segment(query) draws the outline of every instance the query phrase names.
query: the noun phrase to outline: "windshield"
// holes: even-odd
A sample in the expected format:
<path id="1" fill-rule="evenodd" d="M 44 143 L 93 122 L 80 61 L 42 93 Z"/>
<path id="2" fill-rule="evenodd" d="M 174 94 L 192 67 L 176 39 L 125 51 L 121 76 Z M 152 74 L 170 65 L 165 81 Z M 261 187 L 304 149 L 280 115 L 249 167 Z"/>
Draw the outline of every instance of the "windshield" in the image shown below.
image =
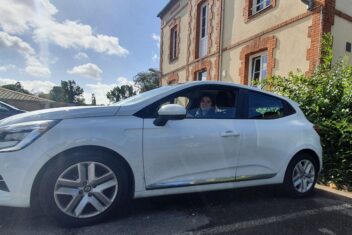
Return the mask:
<path id="1" fill-rule="evenodd" d="M 175 88 L 177 86 L 165 86 L 159 88 L 142 93 L 139 94 L 126 99 L 119 102 L 113 104 L 113 106 L 126 106 L 135 104 L 143 102 L 155 96 L 157 96 L 167 92 Z"/>

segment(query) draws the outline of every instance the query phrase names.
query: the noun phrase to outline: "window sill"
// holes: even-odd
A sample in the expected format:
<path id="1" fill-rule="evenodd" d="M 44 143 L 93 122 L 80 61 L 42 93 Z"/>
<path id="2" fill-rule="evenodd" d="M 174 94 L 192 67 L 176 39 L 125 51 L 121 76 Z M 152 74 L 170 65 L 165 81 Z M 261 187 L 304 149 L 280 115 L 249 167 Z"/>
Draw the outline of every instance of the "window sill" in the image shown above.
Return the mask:
<path id="1" fill-rule="evenodd" d="M 172 64 L 177 62 L 178 61 L 178 57 L 171 59 L 169 59 L 169 64 Z"/>

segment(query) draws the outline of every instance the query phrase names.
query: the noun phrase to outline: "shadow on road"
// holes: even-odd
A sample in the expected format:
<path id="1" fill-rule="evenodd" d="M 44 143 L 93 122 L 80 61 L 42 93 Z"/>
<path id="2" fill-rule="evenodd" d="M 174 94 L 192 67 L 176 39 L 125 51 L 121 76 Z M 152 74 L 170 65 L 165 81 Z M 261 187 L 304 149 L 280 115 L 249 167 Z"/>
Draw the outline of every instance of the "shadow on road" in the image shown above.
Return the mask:
<path id="1" fill-rule="evenodd" d="M 120 212 L 101 224 L 93 227 L 96 229 L 101 228 L 105 228 L 113 226 L 123 228 L 128 231 L 128 226 L 134 227 L 136 223 L 152 227 L 157 226 L 161 227 L 159 223 L 165 223 L 164 218 L 174 218 L 174 221 L 188 221 L 192 222 L 194 226 L 205 227 L 232 223 L 236 221 L 248 220 L 282 214 L 329 205 L 334 205 L 341 202 L 335 199 L 329 198 L 325 194 L 323 198 L 318 192 L 314 197 L 303 199 L 293 199 L 285 196 L 276 185 L 269 187 L 259 187 L 243 189 L 228 190 L 212 192 L 187 194 L 159 197 L 140 199 L 134 200 Z M 66 233 L 79 230 L 58 227 L 54 222 L 37 209 L 24 209 L 0 207 L 0 231 L 12 232 L 14 233 L 18 232 L 31 231 L 37 234 L 55 231 L 56 234 Z"/>

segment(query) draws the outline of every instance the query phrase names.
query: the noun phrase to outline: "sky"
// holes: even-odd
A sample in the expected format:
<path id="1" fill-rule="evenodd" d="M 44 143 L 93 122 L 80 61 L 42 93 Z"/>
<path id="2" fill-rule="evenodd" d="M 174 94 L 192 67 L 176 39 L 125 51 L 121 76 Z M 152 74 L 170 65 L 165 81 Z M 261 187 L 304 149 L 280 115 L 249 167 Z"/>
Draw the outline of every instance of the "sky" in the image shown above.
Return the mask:
<path id="1" fill-rule="evenodd" d="M 91 102 L 91 93 L 95 94 L 98 104 L 108 104 L 106 93 L 117 85 L 133 84 L 133 76 L 142 71 L 146 71 L 150 68 L 159 68 L 160 34 L 160 20 L 157 15 L 163 7 L 167 4 L 168 0 L 74 0 L 0 0 L 0 85 L 19 82 L 32 93 L 49 92 L 52 87 L 60 84 L 61 80 L 73 80 L 85 90 L 84 95 L 87 104 Z"/>

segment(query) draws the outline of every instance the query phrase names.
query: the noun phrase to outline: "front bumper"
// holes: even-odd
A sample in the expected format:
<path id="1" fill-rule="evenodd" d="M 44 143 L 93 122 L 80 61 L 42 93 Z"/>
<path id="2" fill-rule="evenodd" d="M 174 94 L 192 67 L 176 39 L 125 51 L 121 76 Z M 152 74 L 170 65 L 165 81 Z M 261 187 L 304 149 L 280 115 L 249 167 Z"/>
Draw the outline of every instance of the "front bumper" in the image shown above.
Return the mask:
<path id="1" fill-rule="evenodd" d="M 39 171 L 41 167 L 48 158 L 45 156 L 35 155 L 39 153 L 30 146 L 20 151 L 4 153 L 0 153 L 0 206 L 23 207 L 30 207 L 30 198 L 32 186 L 36 176 Z"/>

